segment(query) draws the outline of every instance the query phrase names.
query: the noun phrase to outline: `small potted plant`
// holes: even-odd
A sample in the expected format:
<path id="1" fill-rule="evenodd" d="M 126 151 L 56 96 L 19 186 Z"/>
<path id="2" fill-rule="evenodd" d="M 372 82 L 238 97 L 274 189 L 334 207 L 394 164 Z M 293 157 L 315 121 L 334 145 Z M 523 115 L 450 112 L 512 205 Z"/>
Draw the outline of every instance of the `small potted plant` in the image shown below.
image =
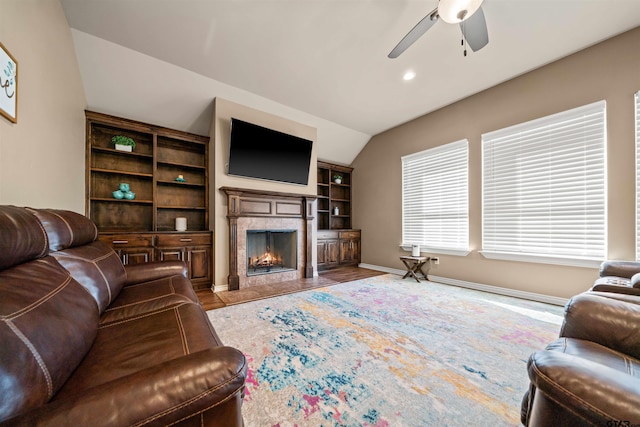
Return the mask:
<path id="1" fill-rule="evenodd" d="M 335 183 L 340 184 L 341 184 L 342 180 L 342 176 L 339 174 L 333 174 L 333 179 Z"/>
<path id="2" fill-rule="evenodd" d="M 113 139 L 110 141 L 115 145 L 115 149 L 117 150 L 130 152 L 134 149 L 136 145 L 133 139 L 122 135 L 118 135 L 111 138 Z"/>

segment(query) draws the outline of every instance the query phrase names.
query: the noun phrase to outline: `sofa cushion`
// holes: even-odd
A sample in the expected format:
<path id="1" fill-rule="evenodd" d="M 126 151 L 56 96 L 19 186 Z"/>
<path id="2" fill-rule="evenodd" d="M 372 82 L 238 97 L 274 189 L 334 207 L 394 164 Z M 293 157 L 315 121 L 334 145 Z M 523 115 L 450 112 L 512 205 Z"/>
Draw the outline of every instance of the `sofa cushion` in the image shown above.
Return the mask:
<path id="1" fill-rule="evenodd" d="M 0 270 L 14 266 L 33 259 L 44 257 L 48 252 L 48 243 L 46 233 L 39 221 L 23 208 L 12 206 L 0 206 Z"/>
<path id="2" fill-rule="evenodd" d="M 89 350 L 97 333 L 98 313 L 95 303 L 84 288 L 74 280 L 51 255 L 4 270 L 0 274 L 0 421 L 45 404 L 61 388 Z M 5 251 L 0 258 L 5 258 Z"/>
<path id="3" fill-rule="evenodd" d="M 139 316 L 185 303 L 199 303 L 190 281 L 183 276 L 176 275 L 133 285 L 124 286 L 117 298 L 103 313 L 100 322 L 103 326 L 107 324 Z"/>
<path id="4" fill-rule="evenodd" d="M 223 345 L 215 333 L 204 311 L 198 304 L 184 303 L 177 306 L 112 323 L 100 327 L 94 344 L 82 363 L 55 398 L 60 399 L 132 374 L 168 361 L 178 359 L 186 355 Z"/>

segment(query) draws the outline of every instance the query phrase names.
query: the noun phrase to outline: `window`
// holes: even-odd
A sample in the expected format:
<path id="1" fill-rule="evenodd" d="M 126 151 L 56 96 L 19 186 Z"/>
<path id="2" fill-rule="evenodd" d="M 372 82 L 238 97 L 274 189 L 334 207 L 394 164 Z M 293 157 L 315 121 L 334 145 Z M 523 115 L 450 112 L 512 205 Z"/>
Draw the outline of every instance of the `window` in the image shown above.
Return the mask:
<path id="1" fill-rule="evenodd" d="M 636 143 L 636 260 L 640 261 L 640 91 L 635 93 L 635 115 L 636 123 L 635 121 Z"/>
<path id="2" fill-rule="evenodd" d="M 572 265 L 595 266 L 606 257 L 606 195 L 605 191 L 606 137 L 605 125 L 606 103 L 602 101 L 482 135 L 483 157 L 483 256 L 499 258 Z"/>
<path id="3" fill-rule="evenodd" d="M 403 227 L 403 246 L 420 245 L 422 251 L 456 254 L 466 254 L 468 250 L 468 141 L 463 140 L 402 157 Z"/>

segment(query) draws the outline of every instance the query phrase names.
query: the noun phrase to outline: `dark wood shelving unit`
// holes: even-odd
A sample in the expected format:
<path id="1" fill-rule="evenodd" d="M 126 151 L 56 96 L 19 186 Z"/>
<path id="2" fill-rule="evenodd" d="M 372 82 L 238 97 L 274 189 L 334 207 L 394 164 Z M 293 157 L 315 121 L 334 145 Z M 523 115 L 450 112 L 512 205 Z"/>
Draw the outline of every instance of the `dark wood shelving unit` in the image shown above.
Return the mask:
<path id="1" fill-rule="evenodd" d="M 317 169 L 317 197 L 318 245 L 317 252 L 318 256 L 317 263 L 319 271 L 346 265 L 357 265 L 360 261 L 360 248 L 361 234 L 360 230 L 352 230 L 351 186 L 353 168 L 322 162 L 318 162 Z M 341 175 L 341 182 L 337 183 L 334 179 L 335 174 Z M 338 214 L 333 210 L 338 207 Z"/>
<path id="2" fill-rule="evenodd" d="M 118 117 L 86 111 L 86 215 L 95 222 L 100 234 L 100 239 L 112 245 L 125 264 L 156 260 L 179 259 L 187 263 L 190 277 L 195 288 L 211 287 L 213 242 L 212 233 L 209 229 L 208 152 L 209 138 Z M 132 138 L 137 145 L 132 152 L 119 151 L 113 148 L 111 137 L 121 135 Z M 133 200 L 114 198 L 112 194 L 125 181 L 136 195 Z M 175 230 L 175 220 L 178 216 L 187 218 L 187 231 L 179 232 Z M 180 174 L 185 182 L 175 181 Z"/>

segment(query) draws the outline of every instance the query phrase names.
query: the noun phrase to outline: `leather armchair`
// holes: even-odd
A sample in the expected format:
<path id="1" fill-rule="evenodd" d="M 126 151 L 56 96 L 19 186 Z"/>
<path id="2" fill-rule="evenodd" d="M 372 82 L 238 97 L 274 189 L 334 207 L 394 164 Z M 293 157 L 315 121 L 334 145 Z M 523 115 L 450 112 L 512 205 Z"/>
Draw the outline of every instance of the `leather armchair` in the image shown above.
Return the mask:
<path id="1" fill-rule="evenodd" d="M 601 264 L 599 272 L 599 279 L 596 280 L 591 290 L 601 292 L 608 292 L 632 295 L 640 295 L 640 262 L 630 261 L 607 260 Z"/>
<path id="2" fill-rule="evenodd" d="M 531 427 L 569 425 L 573 426 L 600 425 L 605 426 L 640 425 L 640 335 L 637 328 L 640 323 L 640 300 L 623 294 L 620 298 L 610 298 L 611 294 L 596 292 L 586 292 L 572 298 L 565 307 L 565 316 L 559 339 L 548 345 L 546 349 L 532 354 L 527 364 L 530 381 L 530 387 L 523 399 L 521 418 L 523 425 Z"/>

